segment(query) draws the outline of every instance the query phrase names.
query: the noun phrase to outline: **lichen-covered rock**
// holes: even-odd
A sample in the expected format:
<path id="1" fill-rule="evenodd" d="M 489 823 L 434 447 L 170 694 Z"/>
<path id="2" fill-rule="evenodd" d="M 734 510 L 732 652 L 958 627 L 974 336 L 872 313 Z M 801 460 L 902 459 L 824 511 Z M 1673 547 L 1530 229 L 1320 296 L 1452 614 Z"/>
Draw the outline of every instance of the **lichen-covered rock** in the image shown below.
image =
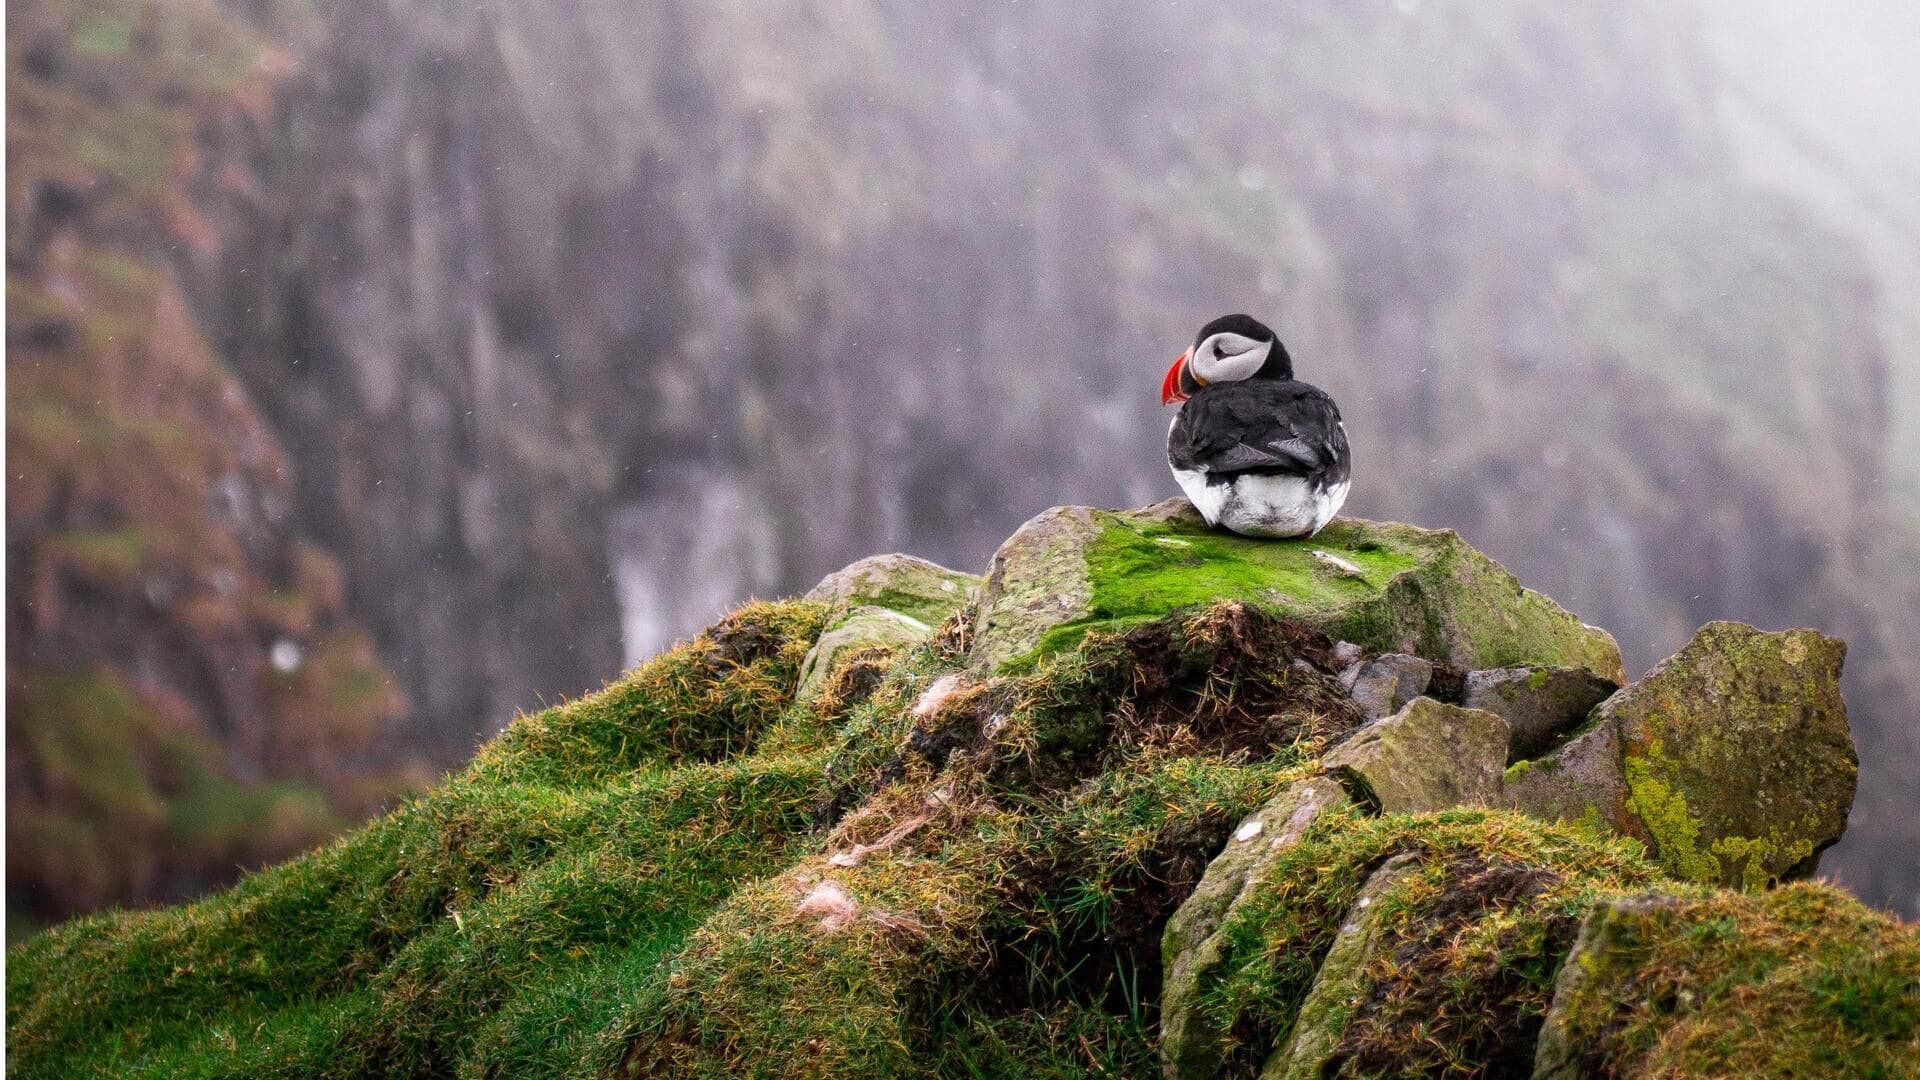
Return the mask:
<path id="1" fill-rule="evenodd" d="M 1368 720 L 1376 720 L 1397 712 L 1409 702 L 1425 693 L 1432 679 L 1434 668 L 1432 663 L 1419 657 L 1401 653 L 1392 653 L 1348 667 L 1341 680 Z"/>
<path id="2" fill-rule="evenodd" d="M 1583 624 L 1548 598 L 1521 587 L 1512 575 L 1451 532 L 1341 518 L 1310 540 L 1258 540 L 1210 529 L 1183 499 L 1137 510 L 1112 513 L 1081 507 L 1052 508 L 1028 522 L 997 551 L 977 611 L 971 661 L 977 670 L 993 670 L 1069 648 L 1089 628 L 1124 628 L 1207 600 L 1238 599 L 1263 605 L 1374 653 L 1403 652 L 1469 669 L 1529 663 L 1587 667 L 1609 678 L 1623 678 L 1618 647 L 1606 632 Z"/>
<path id="3" fill-rule="evenodd" d="M 980 583 L 980 577 L 955 571 L 914 556 L 896 553 L 867 557 L 827 576 L 805 594 L 804 599 L 828 605 L 827 624 L 829 628 L 854 609 L 867 606 L 886 608 L 937 627 L 967 603 L 971 593 Z"/>
<path id="4" fill-rule="evenodd" d="M 1550 748 L 1557 738 L 1581 725 L 1594 707 L 1620 688 L 1618 683 L 1580 667 L 1523 666 L 1473 671 L 1466 675 L 1461 705 L 1493 712 L 1507 720 L 1512 733 L 1509 755 L 1514 760 L 1533 758 Z"/>
<path id="5" fill-rule="evenodd" d="M 1814 870 L 1818 853 L 1841 837 L 1852 801 L 1857 765 L 1839 685 L 1845 643 L 1805 629 L 1768 634 L 1743 624 L 1718 622 L 1704 626 L 1682 650 L 1597 708 L 1587 731 L 1537 762 L 1521 762 L 1508 771 L 1504 804 L 1546 818 L 1579 819 L 1590 815 L 1644 841 L 1667 871 L 1682 879 L 1757 888 L 1771 880 L 1802 877 Z"/>
<path id="6" fill-rule="evenodd" d="M 1367 725 L 1322 758 L 1323 765 L 1334 775 L 1358 779 L 1385 813 L 1422 813 L 1458 806 L 1490 806 L 1498 804 L 1508 742 L 1507 723 L 1495 714 L 1441 703 L 1429 698 L 1417 698 L 1397 713 Z"/>
<path id="7" fill-rule="evenodd" d="M 1324 778 L 1312 778 L 1291 785 L 1239 824 L 1221 853 L 1209 865 L 1197 889 L 1170 918 L 1162 940 L 1165 977 L 1162 991 L 1161 1050 L 1167 1076 L 1186 1080 L 1214 1076 L 1224 1058 L 1226 1033 L 1218 1030 L 1198 1004 L 1199 979 L 1220 963 L 1224 951 L 1214 937 L 1232 910 L 1278 855 L 1291 847 L 1324 812 L 1347 805 L 1349 799 L 1338 785 Z"/>
<path id="8" fill-rule="evenodd" d="M 1855 792 L 1857 765 L 1839 682 L 1846 649 L 1844 642 L 1804 628 L 1770 634 L 1740 623 L 1716 622 L 1704 626 L 1684 648 L 1601 708 L 1602 716 L 1619 728 L 1629 810 L 1644 823 L 1659 861 L 1670 871 L 1687 879 L 1757 888 L 1770 879 L 1801 877 L 1813 872 L 1819 852 L 1840 839 Z"/>
<path id="9" fill-rule="evenodd" d="M 1627 809 L 1627 791 L 1617 726 L 1597 721 L 1542 759 L 1517 761 L 1505 771 L 1500 805 L 1549 821 L 1585 821 L 1643 841 L 1649 839 L 1646 830 Z"/>
<path id="10" fill-rule="evenodd" d="M 822 632 L 802 663 L 795 699 L 809 702 L 819 695 L 838 659 L 854 650 L 877 646 L 905 645 L 924 640 L 932 633 L 932 627 L 916 618 L 889 608 L 869 605 L 852 609 L 837 622 Z"/>
<path id="11" fill-rule="evenodd" d="M 1368 983 L 1363 974 L 1379 949 L 1386 924 L 1384 898 L 1420 867 L 1418 855 L 1406 852 L 1390 859 L 1369 877 L 1322 962 L 1312 988 L 1300 1007 L 1287 1045 L 1270 1057 L 1261 1071 L 1261 1080 L 1319 1080 L 1341 1040 L 1347 1021 Z"/>

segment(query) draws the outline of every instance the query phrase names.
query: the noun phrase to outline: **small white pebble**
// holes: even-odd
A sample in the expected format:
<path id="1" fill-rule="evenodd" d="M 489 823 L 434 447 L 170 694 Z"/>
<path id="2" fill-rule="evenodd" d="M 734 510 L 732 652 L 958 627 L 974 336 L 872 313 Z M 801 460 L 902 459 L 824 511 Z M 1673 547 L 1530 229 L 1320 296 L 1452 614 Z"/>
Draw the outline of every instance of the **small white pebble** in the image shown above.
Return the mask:
<path id="1" fill-rule="evenodd" d="M 1262 832 L 1264 827 L 1262 822 L 1258 818 L 1245 821 L 1235 833 L 1235 840 L 1240 841 L 1247 841 L 1257 836 Z"/>

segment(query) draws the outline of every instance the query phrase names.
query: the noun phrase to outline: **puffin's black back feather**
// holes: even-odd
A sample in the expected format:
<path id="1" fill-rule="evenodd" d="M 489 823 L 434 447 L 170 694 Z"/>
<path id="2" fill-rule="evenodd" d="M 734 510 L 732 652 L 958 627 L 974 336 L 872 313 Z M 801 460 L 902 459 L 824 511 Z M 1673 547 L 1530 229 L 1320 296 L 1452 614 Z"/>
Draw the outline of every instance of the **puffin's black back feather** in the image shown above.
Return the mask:
<path id="1" fill-rule="evenodd" d="M 1169 437 L 1169 461 L 1175 469 L 1206 472 L 1209 483 L 1229 483 L 1237 475 L 1253 473 L 1302 476 L 1320 491 L 1348 480 L 1350 473 L 1350 449 L 1334 400 L 1316 387 L 1291 379 L 1256 378 L 1204 387 L 1182 406 Z"/>

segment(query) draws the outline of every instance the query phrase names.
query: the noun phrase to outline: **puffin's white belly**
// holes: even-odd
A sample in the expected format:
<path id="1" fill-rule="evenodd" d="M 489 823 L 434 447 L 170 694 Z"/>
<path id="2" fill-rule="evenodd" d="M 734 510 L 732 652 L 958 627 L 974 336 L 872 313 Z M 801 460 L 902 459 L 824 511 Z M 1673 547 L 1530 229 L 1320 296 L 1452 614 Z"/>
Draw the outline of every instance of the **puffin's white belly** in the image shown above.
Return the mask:
<path id="1" fill-rule="evenodd" d="M 1318 532 L 1338 512 L 1351 485 L 1346 481 L 1318 491 L 1306 480 L 1297 476 L 1243 474 L 1227 484 L 1209 484 L 1205 472 L 1173 469 L 1174 476 L 1189 499 L 1209 523 L 1244 535 L 1275 538 L 1310 536 Z"/>

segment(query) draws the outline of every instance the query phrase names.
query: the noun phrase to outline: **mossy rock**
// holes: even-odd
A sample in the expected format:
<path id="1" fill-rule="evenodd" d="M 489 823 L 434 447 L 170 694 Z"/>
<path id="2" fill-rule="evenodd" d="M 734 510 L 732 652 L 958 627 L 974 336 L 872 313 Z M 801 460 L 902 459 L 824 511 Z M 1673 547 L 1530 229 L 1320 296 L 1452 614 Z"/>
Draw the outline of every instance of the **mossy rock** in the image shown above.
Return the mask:
<path id="1" fill-rule="evenodd" d="M 1857 767 L 1839 681 L 1846 645 L 1809 629 L 1770 633 L 1739 623 L 1717 622 L 1704 626 L 1682 650 L 1597 707 L 1583 731 L 1541 760 L 1519 762 L 1507 771 L 1502 804 L 1547 819 L 1592 820 L 1642 840 L 1667 871 L 1680 879 L 1757 889 L 1773 881 L 1808 876 L 1816 866 L 1818 853 L 1840 838 L 1852 803 Z"/>
<path id="2" fill-rule="evenodd" d="M 1920 933 L 1829 889 L 1801 883 L 1758 896 L 1700 890 L 1621 896 L 1601 902 L 1588 912 L 1559 975 L 1537 1044 L 1535 1080 L 1580 1080 L 1587 1077 L 1750 1076 L 1914 1077 L 1920 1074 Z"/>
<path id="3" fill-rule="evenodd" d="M 840 658 L 862 649 L 908 645 L 923 640 L 971 601 L 981 579 L 910 555 L 895 553 L 867 557 L 827 576 L 804 595 L 803 600 L 826 606 L 823 633 L 804 659 L 796 697 L 803 702 L 817 698 Z"/>
<path id="4" fill-rule="evenodd" d="M 892 610 L 935 628 L 966 605 L 981 579 L 911 555 L 894 553 L 867 557 L 827 576 L 804 595 L 803 600 L 827 605 L 826 625 L 830 628 L 859 608 L 874 607 Z"/>
<path id="5" fill-rule="evenodd" d="M 933 631 L 928 624 L 898 611 L 878 606 L 863 606 L 854 609 L 822 633 L 803 661 L 796 699 L 810 702 L 819 696 L 841 658 L 863 649 L 910 644 L 925 640 Z"/>
<path id="6" fill-rule="evenodd" d="M 1421 813 L 1461 806 L 1489 806 L 1498 804 L 1508 743 L 1508 724 L 1493 713 L 1450 705 L 1421 696 L 1395 714 L 1370 723 L 1322 758 L 1323 766 L 1349 783 L 1360 786 L 1364 800 L 1388 813 Z"/>
<path id="7" fill-rule="evenodd" d="M 1410 851 L 1392 857 L 1369 876 L 1321 964 L 1314 984 L 1299 1008 L 1288 1044 L 1270 1058 L 1261 1071 L 1261 1080 L 1316 1080 L 1330 1074 L 1354 1003 L 1367 987 L 1366 973 L 1387 940 L 1392 907 L 1384 901 L 1419 870 L 1420 858 Z"/>
<path id="8" fill-rule="evenodd" d="M 1215 935 L 1272 862 L 1295 844 L 1323 813 L 1348 805 L 1347 795 L 1339 785 L 1321 776 L 1293 783 L 1237 826 L 1223 850 L 1210 864 L 1195 891 L 1169 920 L 1162 942 L 1164 971 L 1161 1029 L 1162 1055 L 1168 1077 L 1187 1078 L 1216 1076 L 1226 1053 L 1227 1033 L 1215 1025 L 1209 1012 L 1201 1007 L 1199 991 L 1203 979 L 1212 976 L 1222 959 L 1223 945 Z"/>
<path id="9" fill-rule="evenodd" d="M 1451 533 L 1340 517 L 1313 539 L 1256 540 L 1211 529 L 1182 498 L 1139 510 L 1112 512 L 1080 507 L 1056 507 L 1027 522 L 995 555 L 975 616 L 971 663 L 983 672 L 1021 666 L 1071 647 L 1087 630 L 1123 628 L 1196 605 L 1227 598 L 1256 603 L 1372 652 L 1404 652 L 1467 669 L 1532 664 L 1587 667 L 1608 678 L 1625 681 L 1618 646 L 1607 632 L 1584 624 L 1549 599 L 1522 587 L 1510 573 Z"/>

